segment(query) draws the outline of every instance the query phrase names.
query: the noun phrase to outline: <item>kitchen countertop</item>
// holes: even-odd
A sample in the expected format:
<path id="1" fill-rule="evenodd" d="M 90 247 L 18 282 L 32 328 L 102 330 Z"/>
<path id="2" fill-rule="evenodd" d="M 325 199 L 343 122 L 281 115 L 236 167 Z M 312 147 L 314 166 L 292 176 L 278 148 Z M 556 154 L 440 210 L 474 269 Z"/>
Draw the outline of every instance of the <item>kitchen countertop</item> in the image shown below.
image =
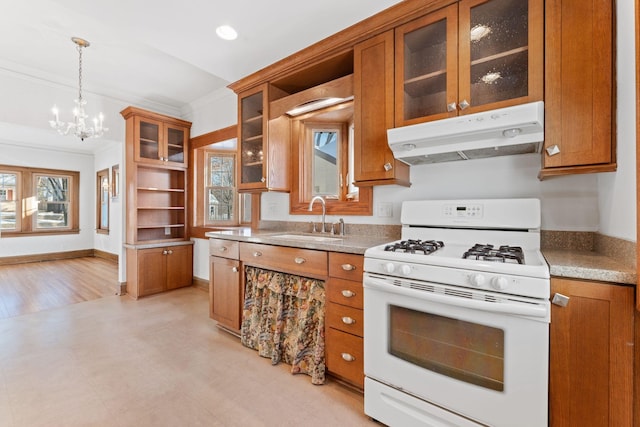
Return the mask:
<path id="1" fill-rule="evenodd" d="M 280 246 L 293 247 L 356 254 L 363 254 L 367 248 L 387 243 L 391 240 L 389 237 L 381 236 L 343 235 L 345 236 L 333 235 L 326 233 L 307 233 L 267 230 L 252 230 L 248 228 L 240 228 L 236 229 L 232 229 L 213 231 L 205 233 L 205 237 L 246 242 L 259 243 Z M 327 241 L 309 241 L 280 238 L 274 236 L 287 234 L 324 237 L 331 238 Z"/>
<path id="2" fill-rule="evenodd" d="M 564 249 L 546 249 L 541 251 L 549 264 L 551 276 L 589 280 L 634 285 L 637 283 L 637 271 L 615 259 L 600 253 L 591 251 L 580 251 Z"/>

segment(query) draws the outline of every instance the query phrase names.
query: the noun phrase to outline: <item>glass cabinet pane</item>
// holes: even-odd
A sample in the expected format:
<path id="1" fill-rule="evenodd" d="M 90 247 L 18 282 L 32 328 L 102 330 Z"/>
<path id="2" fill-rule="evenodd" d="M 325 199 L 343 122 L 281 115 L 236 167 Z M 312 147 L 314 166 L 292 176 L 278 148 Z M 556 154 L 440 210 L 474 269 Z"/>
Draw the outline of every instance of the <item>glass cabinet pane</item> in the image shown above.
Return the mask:
<path id="1" fill-rule="evenodd" d="M 528 1 L 518 0 L 491 0 L 470 8 L 470 52 L 471 68 L 470 75 L 471 105 L 476 106 L 527 96 L 528 92 L 529 31 L 528 26 Z"/>
<path id="2" fill-rule="evenodd" d="M 183 129 L 169 127 L 167 130 L 167 153 L 168 161 L 181 163 L 185 163 L 184 162 L 185 133 Z"/>
<path id="3" fill-rule="evenodd" d="M 263 158 L 264 154 L 263 133 L 263 92 L 258 92 L 241 100 L 241 113 L 242 117 L 241 136 L 241 183 L 254 183 L 261 182 L 263 177 Z"/>
<path id="4" fill-rule="evenodd" d="M 139 149 L 139 154 L 141 158 L 152 159 L 156 160 L 159 159 L 159 150 L 160 128 L 159 124 L 140 121 L 139 132 L 140 132 Z"/>
<path id="5" fill-rule="evenodd" d="M 443 19 L 426 26 L 404 34 L 404 119 L 408 120 L 420 117 L 446 112 L 447 66 L 447 19 Z"/>

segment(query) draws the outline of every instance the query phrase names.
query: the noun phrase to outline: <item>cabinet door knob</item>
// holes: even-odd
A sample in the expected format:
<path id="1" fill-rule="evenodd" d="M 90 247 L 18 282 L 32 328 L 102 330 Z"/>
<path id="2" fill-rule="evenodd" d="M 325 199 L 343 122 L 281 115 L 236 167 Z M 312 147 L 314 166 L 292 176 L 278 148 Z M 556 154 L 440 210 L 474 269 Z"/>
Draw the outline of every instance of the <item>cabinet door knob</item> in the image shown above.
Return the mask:
<path id="1" fill-rule="evenodd" d="M 355 357 L 348 353 L 342 353 L 341 356 L 343 359 L 344 360 L 348 362 L 352 362 L 355 361 Z"/>
<path id="2" fill-rule="evenodd" d="M 266 178 L 264 177 L 263 177 L 261 178 L 261 182 L 264 182 L 262 183 L 266 182 Z"/>
<path id="3" fill-rule="evenodd" d="M 165 255 L 167 255 L 168 251 L 167 253 L 167 250 L 163 250 L 162 254 Z"/>
<path id="4" fill-rule="evenodd" d="M 236 273 L 238 272 L 238 268 L 234 266 L 233 268 L 232 266 L 232 272 Z"/>
<path id="5" fill-rule="evenodd" d="M 227 247 L 223 246 L 224 247 L 220 247 L 217 249 L 221 252 L 225 252 L 229 249 Z"/>
<path id="6" fill-rule="evenodd" d="M 262 253 L 258 251 L 254 252 L 253 255 L 254 257 L 258 257 L 262 256 Z"/>
<path id="7" fill-rule="evenodd" d="M 459 103 L 460 110 L 464 110 L 470 106 L 470 103 L 465 99 Z"/>
<path id="8" fill-rule="evenodd" d="M 171 250 L 169 250 L 167 251 L 170 256 L 173 252 L 172 250 Z"/>
<path id="9" fill-rule="evenodd" d="M 342 264 L 341 267 L 343 270 L 348 271 L 352 271 L 356 269 L 356 266 L 351 264 Z"/>
<path id="10" fill-rule="evenodd" d="M 298 264 L 302 264 L 306 262 L 306 259 L 301 257 L 296 257 L 294 260 L 295 263 Z"/>
<path id="11" fill-rule="evenodd" d="M 554 145 L 547 148 L 546 147 L 546 151 L 549 156 L 553 156 L 558 154 L 560 153 L 560 149 L 558 145 Z"/>
<path id="12" fill-rule="evenodd" d="M 356 294 L 350 290 L 342 290 L 341 292 L 344 297 L 349 298 L 354 297 Z"/>
<path id="13" fill-rule="evenodd" d="M 447 111 L 450 112 L 456 111 L 457 107 L 457 103 L 456 102 L 452 102 L 448 104 L 447 105 Z"/>
<path id="14" fill-rule="evenodd" d="M 392 164 L 388 162 L 383 165 L 385 171 L 389 171 L 393 169 L 393 168 Z"/>
<path id="15" fill-rule="evenodd" d="M 346 316 L 345 316 L 341 319 L 343 323 L 348 325 L 352 325 L 356 323 L 356 320 L 350 317 Z"/>
<path id="16" fill-rule="evenodd" d="M 558 293 L 557 293 L 553 295 L 552 303 L 554 304 L 562 307 L 566 307 L 568 305 L 570 298 L 562 294 Z"/>

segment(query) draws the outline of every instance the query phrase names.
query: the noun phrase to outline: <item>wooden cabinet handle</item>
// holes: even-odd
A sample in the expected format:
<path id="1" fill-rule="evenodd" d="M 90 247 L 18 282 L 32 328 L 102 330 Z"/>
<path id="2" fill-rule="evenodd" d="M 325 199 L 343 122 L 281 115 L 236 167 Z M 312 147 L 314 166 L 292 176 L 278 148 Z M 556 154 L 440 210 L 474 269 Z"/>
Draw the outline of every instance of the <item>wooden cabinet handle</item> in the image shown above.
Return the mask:
<path id="1" fill-rule="evenodd" d="M 351 264 L 342 264 L 341 267 L 343 270 L 348 271 L 352 271 L 356 270 L 356 266 Z"/>
<path id="2" fill-rule="evenodd" d="M 298 264 L 302 264 L 306 262 L 306 259 L 301 257 L 296 257 L 294 260 L 295 263 Z"/>
<path id="3" fill-rule="evenodd" d="M 349 298 L 354 297 L 356 294 L 350 290 L 342 290 L 341 292 L 344 297 Z"/>
<path id="4" fill-rule="evenodd" d="M 355 357 L 348 353 L 341 353 L 341 357 L 344 358 L 342 359 L 348 362 L 352 362 L 355 361 Z"/>
<path id="5" fill-rule="evenodd" d="M 254 257 L 258 257 L 262 256 L 262 253 L 258 251 L 254 252 L 253 255 Z"/>
<path id="6" fill-rule="evenodd" d="M 346 316 L 345 316 L 341 319 L 344 324 L 351 325 L 356 323 L 356 320 L 350 317 Z"/>

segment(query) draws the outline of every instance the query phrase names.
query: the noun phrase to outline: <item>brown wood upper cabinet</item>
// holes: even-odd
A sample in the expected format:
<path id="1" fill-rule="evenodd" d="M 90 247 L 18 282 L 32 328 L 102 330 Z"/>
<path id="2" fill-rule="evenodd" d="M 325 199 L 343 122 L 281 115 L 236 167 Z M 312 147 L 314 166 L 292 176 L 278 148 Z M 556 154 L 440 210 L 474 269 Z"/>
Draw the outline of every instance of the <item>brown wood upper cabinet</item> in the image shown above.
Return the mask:
<path id="1" fill-rule="evenodd" d="M 188 142 L 191 123 L 131 107 L 122 111 L 123 118 L 133 120 L 134 158 L 136 162 L 186 168 L 188 164 Z"/>
<path id="2" fill-rule="evenodd" d="M 238 191 L 289 191 L 290 185 L 290 136 L 288 119 L 284 116 L 270 120 L 268 114 L 269 102 L 276 92 L 281 92 L 275 87 L 265 83 L 238 95 L 239 102 L 238 117 L 238 157 L 239 161 L 238 174 Z"/>
<path id="3" fill-rule="evenodd" d="M 396 127 L 542 100 L 543 88 L 543 2 L 539 0 L 463 0 L 400 26 L 395 29 L 395 97 L 396 101 L 395 122 Z"/>
<path id="4" fill-rule="evenodd" d="M 540 179 L 551 176 L 584 173 L 616 171 L 615 128 L 615 109 L 614 0 L 604 0 L 585 1 L 579 0 L 547 0 L 545 4 L 546 11 L 545 70 L 546 75 L 545 98 L 545 138 L 542 169 L 539 174 Z"/>

